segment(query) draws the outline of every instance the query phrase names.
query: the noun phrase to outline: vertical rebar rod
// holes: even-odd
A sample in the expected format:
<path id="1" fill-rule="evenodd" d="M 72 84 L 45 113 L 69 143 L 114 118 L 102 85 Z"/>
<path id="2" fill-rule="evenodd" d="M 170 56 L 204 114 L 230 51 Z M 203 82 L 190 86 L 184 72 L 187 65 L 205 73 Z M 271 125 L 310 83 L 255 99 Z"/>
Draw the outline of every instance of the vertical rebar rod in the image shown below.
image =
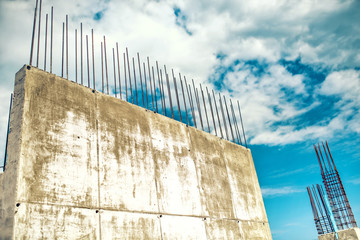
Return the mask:
<path id="1" fill-rule="evenodd" d="M 39 61 L 39 54 L 40 44 L 40 40 L 41 24 L 41 14 L 42 4 L 42 0 L 40 0 L 39 11 L 39 15 L 38 30 L 38 39 L 37 54 L 37 60 L 36 67 L 38 67 Z"/>
<path id="2" fill-rule="evenodd" d="M 87 59 L 87 68 L 88 84 L 89 89 L 90 87 L 90 72 L 89 67 L 90 69 L 89 64 L 89 55 L 88 40 L 88 35 L 86 35 L 86 43 Z"/>
<path id="3" fill-rule="evenodd" d="M 52 73 L 52 58 L 53 54 L 52 56 L 53 42 L 53 5 L 51 8 L 51 31 L 50 46 L 50 73 Z"/>
<path id="4" fill-rule="evenodd" d="M 192 117 L 194 124 L 195 128 L 197 127 L 196 123 L 196 119 L 194 109 L 192 100 L 191 96 L 189 92 L 190 85 L 187 84 L 187 81 L 185 76 L 184 75 L 184 79 L 186 87 L 188 97 L 188 101 L 190 106 L 190 111 L 192 115 Z"/>
<path id="5" fill-rule="evenodd" d="M 186 116 L 187 122 L 188 127 L 189 125 L 189 121 L 186 102 L 184 91 L 183 82 L 181 78 L 181 74 L 179 72 L 179 77 L 181 85 L 182 91 L 183 100 L 185 109 Z"/>
<path id="6" fill-rule="evenodd" d="M 68 80 L 68 15 L 66 15 L 66 77 Z"/>
<path id="7" fill-rule="evenodd" d="M 229 123 L 230 132 L 234 143 L 235 143 L 235 138 L 233 132 L 232 124 L 229 113 L 227 104 L 224 94 L 223 97 L 225 106 L 228 119 Z"/>
<path id="8" fill-rule="evenodd" d="M 76 83 L 78 82 L 77 75 L 77 29 L 75 29 L 75 77 Z"/>
<path id="9" fill-rule="evenodd" d="M 124 70 L 125 86 L 126 100 L 128 103 L 128 97 L 127 82 L 126 67 L 126 57 L 125 53 L 123 53 L 124 66 Z"/>
<path id="10" fill-rule="evenodd" d="M 106 42 L 105 35 L 103 36 L 104 40 L 104 49 L 105 65 L 105 73 L 106 79 L 107 91 L 108 96 L 109 94 L 109 88 L 108 75 L 107 60 L 106 44 Z"/>
<path id="11" fill-rule="evenodd" d="M 234 126 L 235 130 L 234 130 L 236 134 L 236 138 L 238 139 L 238 144 L 239 142 L 242 146 L 242 140 L 241 142 L 240 134 L 237 122 L 235 113 L 232 102 L 231 97 L 230 100 L 230 107 L 232 114 Z"/>
<path id="12" fill-rule="evenodd" d="M 181 112 L 179 100 L 177 87 L 176 78 L 175 79 L 173 68 L 172 70 L 173 79 L 175 90 L 176 96 L 178 108 L 179 114 L 180 122 L 182 122 Z"/>
<path id="13" fill-rule="evenodd" d="M 118 75 L 119 87 L 119 91 L 120 99 L 122 99 L 122 95 L 121 80 L 120 69 L 120 65 L 119 54 L 118 43 L 116 42 L 117 57 L 118 69 Z"/>
<path id="14" fill-rule="evenodd" d="M 141 90 L 142 94 L 143 106 L 145 109 L 145 101 L 144 97 L 143 84 L 142 80 L 141 67 L 139 53 L 137 53 L 138 61 L 139 76 L 140 78 Z"/>
<path id="15" fill-rule="evenodd" d="M 160 68 L 161 86 L 162 84 L 163 99 L 164 107 L 163 105 L 164 112 L 164 116 L 165 116 L 167 115 L 166 110 L 165 94 L 164 86 L 163 82 L 162 71 Z"/>
<path id="16" fill-rule="evenodd" d="M 242 128 L 243 134 L 245 145 L 247 148 L 247 144 L 245 134 L 245 130 L 244 129 L 242 117 L 240 107 L 239 101 L 237 101 L 238 105 L 238 107 L 240 118 Z"/>
<path id="17" fill-rule="evenodd" d="M 208 89 L 206 86 L 206 90 L 207 94 L 210 107 L 212 117 L 213 121 L 213 123 L 216 137 L 218 135 L 217 132 L 215 120 L 213 110 L 211 99 L 211 97 L 208 91 Z"/>
<path id="18" fill-rule="evenodd" d="M 168 90 L 169 97 L 170 107 L 171 111 L 172 119 L 174 119 L 174 114 L 172 105 L 171 92 L 169 81 L 169 78 L 167 73 L 165 74 L 166 76 L 166 78 Z"/>
<path id="19" fill-rule="evenodd" d="M 133 66 L 134 77 L 135 93 L 136 101 L 136 105 L 140 105 L 138 103 L 138 99 L 137 86 L 136 77 L 135 62 L 134 57 L 132 58 Z"/>
<path id="20" fill-rule="evenodd" d="M 161 84 L 162 88 L 163 99 L 164 107 L 163 105 L 164 109 L 164 116 L 166 116 L 166 108 L 165 93 L 163 79 L 162 73 L 162 69 L 160 69 Z"/>
<path id="21" fill-rule="evenodd" d="M 80 63 L 81 73 L 81 85 L 83 85 L 83 32 L 82 23 L 80 23 L 80 59 L 81 65 Z"/>
<path id="22" fill-rule="evenodd" d="M 44 71 L 46 71 L 46 67 L 47 51 L 47 37 L 48 33 L 47 35 L 48 23 L 48 14 L 46 14 L 46 18 L 45 31 L 45 46 L 44 61 Z"/>
<path id="23" fill-rule="evenodd" d="M 160 77 L 158 65 L 158 63 L 156 60 L 156 65 L 158 78 L 158 82 L 160 95 L 161 102 L 163 115 L 164 115 L 164 111 L 163 96 L 163 90 L 161 86 Z"/>
<path id="24" fill-rule="evenodd" d="M 48 23 L 48 14 L 46 14 L 46 18 L 45 31 L 45 42 L 44 40 L 45 44 L 44 59 L 44 71 L 46 71 L 46 67 L 47 51 L 47 37 L 48 33 L 47 35 Z"/>
<path id="25" fill-rule="evenodd" d="M 126 48 L 126 55 L 127 59 L 128 73 L 129 81 L 130 89 L 131 99 L 131 103 L 134 103 L 133 98 L 132 84 L 131 79 L 130 67 L 129 60 L 128 52 L 128 48 Z"/>
<path id="26" fill-rule="evenodd" d="M 102 93 L 104 93 L 104 70 L 103 55 L 103 44 L 101 41 L 101 61 L 102 77 Z"/>
<path id="27" fill-rule="evenodd" d="M 154 112 L 154 106 L 155 108 L 154 103 L 153 88 L 151 78 L 151 74 L 150 70 L 151 72 L 150 68 L 149 57 L 147 57 L 148 68 L 149 80 L 151 92 L 152 105 L 152 109 Z"/>
<path id="28" fill-rule="evenodd" d="M 223 133 L 220 119 L 217 105 L 215 95 L 213 89 L 212 92 L 214 102 L 217 115 L 218 122 L 220 130 L 221 136 L 221 138 L 225 138 L 224 137 Z"/>
<path id="29" fill-rule="evenodd" d="M 93 87 L 94 91 L 96 89 L 95 74 L 95 68 L 94 53 L 94 33 L 93 29 L 91 29 L 92 39 L 92 59 L 93 75 Z"/>
<path id="30" fill-rule="evenodd" d="M 6 168 L 7 156 L 8 139 L 8 136 L 10 132 L 10 121 L 11 111 L 13 103 L 13 93 L 11 93 L 10 104 L 9 108 L 8 121 L 7 131 L 6 138 L 5 146 L 4 161 L 3 166 L 3 170 L 4 172 Z"/>
<path id="31" fill-rule="evenodd" d="M 149 104 L 148 95 L 147 84 L 146 73 L 145 62 L 143 62 L 144 79 L 145 84 L 145 88 L 146 94 L 145 93 L 146 97 L 147 108 L 149 111 Z"/>
<path id="32" fill-rule="evenodd" d="M 64 69 L 64 34 L 65 24 L 63 21 L 63 25 L 62 38 L 62 62 L 61 73 L 61 77 L 63 77 Z"/>
<path id="33" fill-rule="evenodd" d="M 155 83 L 157 82 L 155 80 L 154 67 L 152 66 L 153 83 L 154 85 L 154 96 L 155 102 L 156 112 L 158 113 L 157 97 L 156 87 Z"/>
<path id="34" fill-rule="evenodd" d="M 205 99 L 201 83 L 200 86 L 200 87 L 203 100 L 204 107 L 207 123 L 208 127 L 208 131 L 210 134 L 210 125 L 209 123 L 207 111 Z"/>
<path id="35" fill-rule="evenodd" d="M 196 102 L 199 114 L 201 127 L 202 131 L 204 131 L 203 123 L 202 118 L 201 110 L 199 101 L 198 92 L 196 88 L 195 87 L 193 79 L 192 80 L 193 88 Z"/>
<path id="36" fill-rule="evenodd" d="M 220 105 L 223 118 L 223 121 L 226 135 L 227 139 L 228 141 L 229 139 L 228 131 L 227 129 L 226 118 L 225 116 L 223 107 L 221 97 L 219 92 L 219 103 Z"/>
<path id="37" fill-rule="evenodd" d="M 31 43 L 30 54 L 30 58 L 29 65 L 32 65 L 33 52 L 34 44 L 35 33 L 36 23 L 37 14 L 38 0 L 36 0 L 36 4 L 34 12 L 34 20 L 33 25 L 32 38 Z"/>
<path id="38" fill-rule="evenodd" d="M 115 98 L 117 98 L 117 92 L 116 77 L 116 67 L 115 54 L 115 50 L 116 49 L 112 48 L 113 52 L 112 50 L 113 54 L 113 60 L 114 76 L 114 82 L 115 92 L 114 90 L 115 94 Z"/>

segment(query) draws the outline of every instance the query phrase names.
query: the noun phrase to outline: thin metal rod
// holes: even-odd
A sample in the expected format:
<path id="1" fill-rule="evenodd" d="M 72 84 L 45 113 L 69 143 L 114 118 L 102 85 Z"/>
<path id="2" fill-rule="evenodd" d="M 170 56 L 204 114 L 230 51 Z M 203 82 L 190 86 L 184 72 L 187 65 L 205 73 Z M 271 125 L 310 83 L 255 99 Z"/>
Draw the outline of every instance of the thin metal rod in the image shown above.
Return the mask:
<path id="1" fill-rule="evenodd" d="M 200 87 L 202 95 L 204 107 L 206 118 L 208 127 L 208 131 L 210 134 L 210 125 L 209 123 L 207 111 L 205 99 L 201 83 L 200 86 Z"/>
<path id="2" fill-rule="evenodd" d="M 236 138 L 237 138 L 239 143 L 242 145 L 241 136 L 239 131 L 238 124 L 236 118 L 235 112 L 233 106 L 231 98 L 230 99 L 230 108 L 232 113 L 233 121 L 235 128 Z"/>
<path id="3" fill-rule="evenodd" d="M 89 55 L 88 40 L 88 35 L 86 35 L 86 43 L 87 59 L 87 69 L 88 83 L 88 87 L 90 87 L 90 77 L 89 62 Z"/>
<path id="4" fill-rule="evenodd" d="M 42 0 L 40 0 L 39 11 L 39 15 L 38 30 L 38 39 L 37 54 L 37 60 L 36 67 L 38 67 L 39 63 L 39 54 L 40 44 L 40 40 L 41 24 L 41 12 L 42 4 Z"/>
<path id="5" fill-rule="evenodd" d="M 3 170 L 4 172 L 6 168 L 7 156 L 8 139 L 8 136 L 10 132 L 10 120 L 11 112 L 13 101 L 13 93 L 11 93 L 11 96 L 9 109 L 8 122 L 6 138 L 5 148 L 4 159 Z"/>
<path id="6" fill-rule="evenodd" d="M 36 4 L 34 12 L 34 20 L 33 25 L 32 38 L 31 42 L 30 57 L 29 65 L 32 65 L 33 52 L 34 44 L 35 33 L 36 23 L 37 14 L 38 0 L 36 0 Z"/>
<path id="7" fill-rule="evenodd" d="M 204 131 L 203 123 L 202 118 L 201 109 L 199 101 L 198 92 L 196 88 L 195 87 L 193 79 L 192 80 L 193 88 L 195 96 L 195 98 L 198 109 L 200 119 L 201 127 L 202 131 Z"/>
<path id="8" fill-rule="evenodd" d="M 239 101 L 237 101 L 238 105 L 238 107 L 240 118 L 242 128 L 243 134 L 245 145 L 247 148 L 247 144 L 245 134 L 243 123 L 241 112 L 240 107 Z"/>
<path id="9" fill-rule="evenodd" d="M 151 74 L 150 70 L 151 72 L 150 68 L 149 57 L 147 57 L 148 68 L 149 80 L 151 92 L 152 105 L 152 109 L 154 112 L 154 106 L 155 108 L 154 104 L 153 89 L 151 78 Z"/>
<path id="10" fill-rule="evenodd" d="M 46 71 L 46 66 L 47 50 L 47 37 L 48 33 L 47 35 L 48 23 L 48 14 L 46 14 L 46 18 L 45 33 L 45 46 L 44 61 L 44 71 Z"/>
<path id="11" fill-rule="evenodd" d="M 192 118 L 196 129 L 196 121 L 195 117 L 196 118 L 193 105 L 192 98 L 189 96 L 191 96 L 189 92 L 189 87 L 191 91 L 190 85 L 187 84 L 186 77 L 184 76 L 185 83 L 187 91 L 188 99 L 188 103 L 189 101 L 192 117 Z"/>
<path id="12" fill-rule="evenodd" d="M 137 53 L 138 63 L 139 74 L 140 78 L 141 90 L 142 94 L 143 106 L 145 109 L 145 101 L 144 97 L 143 84 L 142 80 L 141 67 L 139 53 Z"/>
<path id="13" fill-rule="evenodd" d="M 224 128 L 225 126 L 225 131 L 227 139 L 228 141 L 229 139 L 228 131 L 227 129 L 226 118 L 225 116 L 223 107 L 220 94 L 219 92 L 219 103 L 220 105 L 223 118 Z"/>
<path id="14" fill-rule="evenodd" d="M 66 15 L 66 77 L 68 80 L 68 15 Z"/>
<path id="15" fill-rule="evenodd" d="M 118 43 L 116 42 L 117 55 L 118 71 L 119 88 L 120 92 L 120 99 L 122 99 L 122 91 L 121 84 L 120 65 L 119 54 Z"/>
<path id="16" fill-rule="evenodd" d="M 213 90 L 212 89 L 212 93 L 214 101 L 216 111 L 218 120 L 219 128 L 220 128 L 221 138 L 225 138 L 224 137 L 222 130 L 221 123 L 220 119 L 217 105 L 215 95 Z"/>
<path id="17" fill-rule="evenodd" d="M 229 113 L 227 104 L 224 94 L 223 97 L 226 110 L 229 123 L 230 130 L 233 141 L 235 144 L 235 140 L 233 132 L 232 124 Z"/>
<path id="18" fill-rule="evenodd" d="M 53 41 L 53 5 L 51 8 L 51 32 L 50 47 L 50 73 L 52 73 L 52 57 Z"/>
<path id="19" fill-rule="evenodd" d="M 101 41 L 101 61 L 102 77 L 102 93 L 104 93 L 104 69 L 103 54 L 103 44 Z"/>
<path id="20" fill-rule="evenodd" d="M 158 65 L 158 63 L 156 60 L 156 64 L 158 79 L 158 81 L 160 96 L 162 107 L 162 111 L 164 116 L 164 111 L 163 96 L 163 90 L 161 86 L 160 77 Z"/>
<path id="21" fill-rule="evenodd" d="M 210 107 L 212 117 L 213 121 L 213 123 L 216 137 L 218 135 L 217 132 L 215 120 L 213 110 L 211 99 L 211 97 L 209 93 L 207 86 L 206 89 L 207 94 Z"/>
<path id="22" fill-rule="evenodd" d="M 146 72 L 145 63 L 143 62 L 144 77 L 145 85 L 146 96 L 147 108 L 149 111 L 149 105 L 148 94 L 147 85 Z"/>
<path id="23" fill-rule="evenodd" d="M 128 72 L 129 82 L 130 88 L 131 98 L 131 102 L 134 103 L 133 98 L 132 86 L 131 79 L 130 68 L 129 59 L 128 52 L 128 48 L 126 48 L 126 54 L 127 60 Z"/>
<path id="24" fill-rule="evenodd" d="M 197 125 L 195 112 L 193 98 L 192 99 L 191 85 L 187 83 L 186 77 L 184 75 L 184 79 L 187 90 L 188 95 L 188 99 L 190 106 L 192 114 L 192 118 L 194 123 L 195 128 L 197 128 Z"/>
<path id="25" fill-rule="evenodd" d="M 174 72 L 172 68 L 172 73 L 173 79 L 175 90 L 177 103 L 178 107 L 180 122 L 182 122 L 181 112 L 179 100 L 177 88 L 176 79 L 174 75 Z"/>
<path id="26" fill-rule="evenodd" d="M 115 97 L 117 97 L 117 92 L 116 77 L 116 67 L 115 54 L 115 50 L 116 49 L 112 48 L 113 52 L 112 50 L 113 54 L 113 60 L 114 76 L 114 81 L 115 93 Z"/>
<path id="27" fill-rule="evenodd" d="M 169 82 L 169 78 L 167 72 L 166 74 L 166 78 L 168 90 L 170 104 L 172 119 L 174 119 L 174 114 L 172 106 L 171 92 Z"/>
<path id="28" fill-rule="evenodd" d="M 135 61 L 134 56 L 132 59 L 133 65 L 134 79 L 135 89 L 136 105 L 140 105 L 138 103 L 138 98 L 137 87 L 136 76 Z"/>
<path id="29" fill-rule="evenodd" d="M 96 89 L 95 74 L 95 68 L 94 53 L 94 33 L 93 29 L 91 29 L 92 39 L 92 58 L 93 74 L 93 87 L 94 91 Z"/>
<path id="30" fill-rule="evenodd" d="M 126 57 L 124 52 L 123 54 L 124 66 L 124 70 L 125 84 L 126 101 L 128 102 L 128 97 L 127 82 L 126 67 Z"/>
<path id="31" fill-rule="evenodd" d="M 157 98 L 156 85 L 155 86 L 156 81 L 155 80 L 154 67 L 152 66 L 153 83 L 154 85 L 154 92 L 155 98 L 154 96 L 155 100 L 156 112 L 158 112 Z"/>
<path id="32" fill-rule="evenodd" d="M 163 99 L 164 107 L 163 105 L 164 112 L 164 116 L 166 116 L 166 109 L 165 94 L 164 86 L 163 82 L 162 71 L 160 68 L 161 85 L 162 85 L 163 92 L 162 90 L 163 95 Z"/>
<path id="33" fill-rule="evenodd" d="M 107 91 L 108 96 L 109 94 L 109 88 L 108 75 L 107 60 L 106 44 L 106 42 L 105 35 L 103 36 L 104 40 L 104 49 L 105 65 L 105 73 L 106 79 Z"/>
<path id="34" fill-rule="evenodd" d="M 77 29 L 75 29 L 75 77 L 76 83 L 78 82 L 77 75 L 78 75 L 77 72 Z"/>
<path id="35" fill-rule="evenodd" d="M 181 74 L 179 72 L 179 77 L 181 85 L 182 91 L 183 100 L 185 109 L 186 117 L 187 121 L 187 125 L 189 125 L 189 121 L 187 109 L 185 96 L 184 91 L 183 82 L 181 78 Z"/>
<path id="36" fill-rule="evenodd" d="M 62 38 L 62 62 L 61 73 L 61 77 L 63 77 L 64 69 L 64 34 L 65 24 L 63 21 L 63 25 Z"/>
<path id="37" fill-rule="evenodd" d="M 80 52 L 81 72 L 81 85 L 83 85 L 83 32 L 82 23 L 80 23 L 80 50 L 81 54 Z"/>

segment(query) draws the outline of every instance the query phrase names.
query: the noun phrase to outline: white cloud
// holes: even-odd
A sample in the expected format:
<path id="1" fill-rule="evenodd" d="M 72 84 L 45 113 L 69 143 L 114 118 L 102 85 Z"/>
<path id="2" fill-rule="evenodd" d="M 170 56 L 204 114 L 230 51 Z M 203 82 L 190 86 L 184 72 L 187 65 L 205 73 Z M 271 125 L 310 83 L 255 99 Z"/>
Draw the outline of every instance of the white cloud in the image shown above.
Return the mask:
<path id="1" fill-rule="evenodd" d="M 294 193 L 305 192 L 305 190 L 297 188 L 297 187 L 290 186 L 286 186 L 284 187 L 275 188 L 269 187 L 262 187 L 261 190 L 262 194 L 264 198 L 272 197 L 276 197 L 280 196 L 289 195 Z"/>

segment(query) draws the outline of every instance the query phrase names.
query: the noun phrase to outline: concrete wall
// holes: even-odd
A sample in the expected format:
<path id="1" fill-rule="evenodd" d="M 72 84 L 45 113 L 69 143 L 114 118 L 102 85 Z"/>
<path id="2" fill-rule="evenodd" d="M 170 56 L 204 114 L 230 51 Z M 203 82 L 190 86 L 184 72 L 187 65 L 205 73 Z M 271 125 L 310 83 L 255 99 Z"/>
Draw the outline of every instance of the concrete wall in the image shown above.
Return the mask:
<path id="1" fill-rule="evenodd" d="M 331 233 L 322 235 L 320 235 L 318 239 L 321 240 L 332 240 L 336 239 L 343 240 L 360 240 L 360 230 L 357 226 L 356 228 L 350 228 L 345 230 L 341 230 L 337 232 L 338 236 L 338 239 L 335 235 L 335 233 Z"/>
<path id="2" fill-rule="evenodd" d="M 16 75 L 14 105 L 11 115 L 11 132 L 9 136 L 9 162 L 0 187 L 1 199 L 0 239 L 12 238 L 51 239 L 207 239 L 272 239 L 250 150 L 126 102 L 103 94 L 35 68 L 25 66 Z"/>

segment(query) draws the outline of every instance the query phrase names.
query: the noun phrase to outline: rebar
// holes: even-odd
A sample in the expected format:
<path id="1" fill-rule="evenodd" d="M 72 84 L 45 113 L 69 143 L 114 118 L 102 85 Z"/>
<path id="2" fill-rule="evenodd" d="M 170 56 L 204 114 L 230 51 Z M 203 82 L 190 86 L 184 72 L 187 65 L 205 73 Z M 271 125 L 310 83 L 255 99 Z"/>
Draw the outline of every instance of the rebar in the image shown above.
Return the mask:
<path id="1" fill-rule="evenodd" d="M 114 77 L 114 84 L 115 92 L 114 90 L 115 96 L 116 99 L 117 97 L 117 92 L 116 77 L 116 67 L 115 54 L 115 50 L 116 49 L 112 48 L 113 52 L 112 50 L 113 54 L 113 61 Z"/>
<path id="2" fill-rule="evenodd" d="M 105 73 L 106 79 L 107 93 L 109 96 L 109 88 L 108 75 L 107 60 L 106 44 L 106 40 L 105 35 L 103 36 L 104 40 L 104 50 L 105 66 Z"/>
<path id="3" fill-rule="evenodd" d="M 175 90 L 176 96 L 178 108 L 179 114 L 180 122 L 182 122 L 181 112 L 179 100 L 177 87 L 176 78 L 175 79 L 173 68 L 172 70 L 173 79 Z"/>
<path id="4" fill-rule="evenodd" d="M 192 80 L 193 88 L 195 96 L 195 99 L 196 101 L 199 114 L 201 126 L 202 131 L 204 131 L 203 123 L 202 118 L 201 110 L 199 100 L 198 92 L 196 88 L 195 87 L 193 79 Z"/>
<path id="5" fill-rule="evenodd" d="M 81 65 L 80 63 L 81 67 L 80 67 L 81 69 L 81 85 L 83 85 L 83 32 L 82 23 L 80 23 L 80 59 Z"/>
<path id="6" fill-rule="evenodd" d="M 153 89 L 151 78 L 151 73 L 150 66 L 149 57 L 147 57 L 148 69 L 149 82 L 151 91 L 152 107 L 153 112 L 154 110 L 154 106 L 155 108 L 154 104 Z"/>
<path id="7" fill-rule="evenodd" d="M 75 79 L 76 83 L 78 82 L 77 75 L 77 29 L 75 29 Z"/>
<path id="8" fill-rule="evenodd" d="M 207 121 L 208 131 L 210 134 L 210 126 L 208 118 L 207 110 L 206 106 L 205 99 L 201 83 L 200 85 L 200 88 L 202 95 L 204 108 L 205 112 L 206 119 Z"/>
<path id="9" fill-rule="evenodd" d="M 40 0 L 39 11 L 39 15 L 38 30 L 38 39 L 37 54 L 37 60 L 36 67 L 38 67 L 39 63 L 39 56 L 40 44 L 40 40 L 41 24 L 41 14 L 42 4 L 42 0 Z"/>
<path id="10" fill-rule="evenodd" d="M 53 5 L 51 8 L 51 31 L 50 46 L 50 73 L 52 73 L 52 58 L 53 54 L 52 56 L 53 42 Z"/>
<path id="11" fill-rule="evenodd" d="M 163 82 L 162 71 L 160 68 L 161 83 L 163 96 L 164 110 L 164 116 L 168 115 L 166 113 L 166 108 L 165 93 L 164 86 Z"/>
<path id="12" fill-rule="evenodd" d="M 94 53 L 94 34 L 93 29 L 91 29 L 92 39 L 92 58 L 93 74 L 93 87 L 94 91 L 96 89 L 95 74 L 95 68 Z"/>
<path id="13" fill-rule="evenodd" d="M 143 62 L 144 77 L 145 86 L 146 96 L 147 109 L 149 110 L 149 103 L 148 96 L 147 85 L 146 72 L 145 63 Z"/>
<path id="14" fill-rule="evenodd" d="M 240 106 L 239 101 L 237 101 L 238 105 L 238 107 L 240 118 L 242 128 L 243 134 L 245 145 L 246 149 L 247 148 L 247 144 L 246 139 L 245 132 L 243 124 L 242 116 Z"/>
<path id="15" fill-rule="evenodd" d="M 213 121 L 213 123 L 216 137 L 218 135 L 217 132 L 215 120 L 213 110 L 211 99 L 211 97 L 208 91 L 208 89 L 206 86 L 206 90 L 208 97 L 208 99 L 210 107 L 212 117 Z"/>
<path id="16" fill-rule="evenodd" d="M 163 95 L 163 90 L 161 86 L 160 77 L 158 65 L 158 63 L 156 60 L 156 64 L 158 79 L 158 83 L 159 87 L 160 97 L 162 108 L 163 115 L 165 115 L 164 110 Z"/>
<path id="17" fill-rule="evenodd" d="M 121 80 L 120 69 L 120 65 L 119 54 L 118 43 L 116 42 L 117 55 L 118 71 L 119 88 L 119 90 L 120 99 L 122 99 L 122 95 Z"/>
<path id="18" fill-rule="evenodd" d="M 187 124 L 189 127 L 189 120 L 188 115 L 186 102 L 185 97 L 184 91 L 183 82 L 181 78 L 181 74 L 179 72 L 179 77 L 181 85 L 182 91 L 183 100 L 185 109 Z"/>
<path id="19" fill-rule="evenodd" d="M 171 92 L 169 82 L 169 78 L 167 73 L 166 72 L 166 66 L 165 68 L 165 74 L 167 83 L 168 91 L 170 106 L 171 111 L 172 119 L 174 119 L 174 114 L 172 105 Z"/>
<path id="20" fill-rule="evenodd" d="M 137 53 L 138 61 L 139 77 L 140 77 L 141 89 L 142 94 L 143 106 L 145 109 L 145 101 L 144 97 L 143 84 L 142 80 L 141 67 L 139 53 Z"/>
<path id="21" fill-rule="evenodd" d="M 134 57 L 132 58 L 133 64 L 134 79 L 135 91 L 136 101 L 136 105 L 140 105 L 138 103 L 138 99 L 137 86 L 136 77 L 135 62 Z"/>
<path id="22" fill-rule="evenodd" d="M 47 37 L 48 33 L 47 35 L 48 23 L 48 14 L 46 14 L 46 18 L 45 33 L 45 45 L 44 60 L 44 71 L 46 71 L 46 66 L 47 50 Z"/>
<path id="23" fill-rule="evenodd" d="M 68 15 L 66 15 L 66 79 L 68 79 Z"/>
<path id="24" fill-rule="evenodd" d="M 156 83 L 154 71 L 154 67 L 152 66 L 153 83 L 154 87 L 154 96 L 155 102 L 156 112 L 158 113 L 157 97 L 156 84 L 154 83 Z"/>
<path id="25" fill-rule="evenodd" d="M 219 127 L 220 128 L 221 138 L 225 138 L 224 137 L 222 130 L 221 123 L 220 119 L 217 105 L 215 95 L 213 89 L 212 92 L 214 102 L 217 115 Z"/>
<path id="26" fill-rule="evenodd" d="M 64 36 L 65 24 L 63 21 L 63 25 L 62 38 L 62 62 L 61 73 L 61 77 L 63 77 L 64 69 Z"/>
<path id="27" fill-rule="evenodd" d="M 103 44 L 101 41 L 101 60 L 102 74 L 102 93 L 104 93 L 104 70 L 103 55 Z"/>
<path id="28" fill-rule="evenodd" d="M 123 53 L 124 66 L 124 70 L 125 86 L 126 100 L 128 103 L 128 92 L 127 83 L 126 68 L 126 58 L 125 53 Z"/>
<path id="29" fill-rule="evenodd" d="M 132 84 L 131 79 L 130 67 L 129 60 L 128 52 L 128 48 L 126 48 L 126 55 L 127 61 L 128 71 L 129 83 L 130 87 L 131 101 L 132 105 L 134 103 L 133 98 Z"/>
<path id="30" fill-rule="evenodd" d="M 225 116 L 223 107 L 220 94 L 219 92 L 219 102 L 220 106 L 223 119 L 224 126 L 227 139 L 228 141 L 229 139 L 229 137 L 227 129 L 226 118 Z"/>
<path id="31" fill-rule="evenodd" d="M 224 102 L 228 118 L 230 130 L 233 141 L 235 144 L 235 139 L 234 137 L 232 125 L 228 109 L 227 103 L 224 94 L 223 96 Z"/>
<path id="32" fill-rule="evenodd" d="M 89 55 L 88 40 L 88 35 L 86 35 L 86 44 L 87 60 L 87 68 L 88 84 L 89 89 L 90 87 L 90 72 L 89 67 L 90 69 L 89 64 Z"/>
<path id="33" fill-rule="evenodd" d="M 36 0 L 36 5 L 34 11 L 34 20 L 33 25 L 32 38 L 31 43 L 30 54 L 30 58 L 29 65 L 32 65 L 33 52 L 34 42 L 35 34 L 36 22 L 37 14 L 38 0 Z"/>

